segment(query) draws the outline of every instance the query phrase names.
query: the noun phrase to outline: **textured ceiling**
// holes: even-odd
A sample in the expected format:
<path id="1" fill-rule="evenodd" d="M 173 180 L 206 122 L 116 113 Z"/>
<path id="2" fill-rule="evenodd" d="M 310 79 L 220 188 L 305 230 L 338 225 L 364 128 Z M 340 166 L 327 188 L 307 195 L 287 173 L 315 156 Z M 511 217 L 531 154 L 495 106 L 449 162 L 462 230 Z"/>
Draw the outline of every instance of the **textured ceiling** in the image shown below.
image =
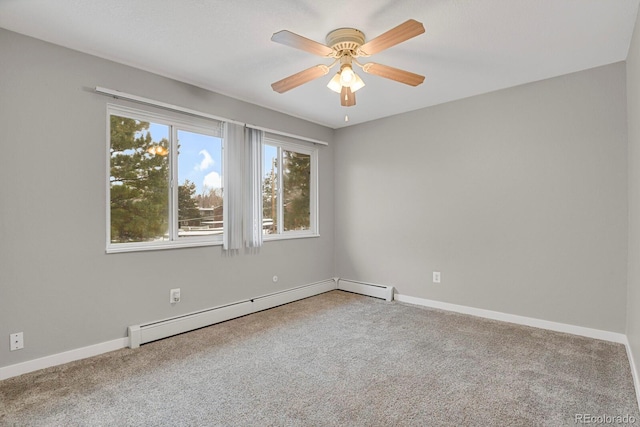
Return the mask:
<path id="1" fill-rule="evenodd" d="M 159 1 L 155 0 L 0 0 L 0 27 L 84 52 L 133 66 L 334 128 L 346 126 L 521 84 L 625 60 L 640 0 L 322 0 L 224 0 Z M 330 30 L 342 27 L 353 27 L 361 30 L 369 40 L 411 18 L 424 23 L 426 33 L 373 56 L 372 61 L 426 75 L 425 83 L 415 88 L 359 72 L 367 86 L 357 92 L 357 106 L 340 107 L 338 95 L 325 88 L 333 73 L 283 94 L 272 92 L 271 83 L 314 65 L 331 61 L 269 41 L 272 33 L 286 29 L 322 43 Z"/>

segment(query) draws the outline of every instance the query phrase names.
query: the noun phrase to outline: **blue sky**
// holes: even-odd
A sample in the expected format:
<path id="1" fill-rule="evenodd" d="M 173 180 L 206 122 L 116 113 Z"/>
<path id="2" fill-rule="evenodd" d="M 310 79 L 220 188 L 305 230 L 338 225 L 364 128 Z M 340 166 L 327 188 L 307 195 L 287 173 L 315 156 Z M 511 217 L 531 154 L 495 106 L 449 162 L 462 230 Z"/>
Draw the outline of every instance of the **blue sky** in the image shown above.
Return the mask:
<path id="1" fill-rule="evenodd" d="M 186 179 L 196 184 L 196 194 L 202 194 L 212 188 L 222 188 L 222 143 L 221 139 L 216 137 L 178 130 L 179 151 L 178 162 L 178 178 L 179 184 L 183 184 Z"/>
<path id="2" fill-rule="evenodd" d="M 182 130 L 178 130 L 179 153 L 178 160 L 178 181 L 180 185 L 187 179 L 196 184 L 196 194 L 200 194 L 212 188 L 222 188 L 221 178 L 222 174 L 222 147 L 220 138 L 210 136 L 186 131 Z M 159 141 L 164 138 L 168 138 L 168 126 L 155 123 L 150 123 L 149 130 L 154 141 Z"/>

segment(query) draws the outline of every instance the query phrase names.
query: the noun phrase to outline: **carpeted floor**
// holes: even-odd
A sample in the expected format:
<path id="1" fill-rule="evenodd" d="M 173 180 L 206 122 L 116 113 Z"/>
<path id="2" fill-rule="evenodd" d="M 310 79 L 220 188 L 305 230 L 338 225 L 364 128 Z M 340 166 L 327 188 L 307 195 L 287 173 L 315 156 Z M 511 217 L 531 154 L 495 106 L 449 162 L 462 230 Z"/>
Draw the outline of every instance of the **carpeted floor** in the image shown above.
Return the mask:
<path id="1" fill-rule="evenodd" d="M 545 426 L 576 425 L 576 414 L 604 417 L 631 416 L 640 424 L 640 418 L 626 351 L 622 345 L 360 296 L 340 291 L 331 292 L 150 344 L 135 350 L 126 349 L 0 381 L 0 425 L 17 426 L 470 426 Z"/>

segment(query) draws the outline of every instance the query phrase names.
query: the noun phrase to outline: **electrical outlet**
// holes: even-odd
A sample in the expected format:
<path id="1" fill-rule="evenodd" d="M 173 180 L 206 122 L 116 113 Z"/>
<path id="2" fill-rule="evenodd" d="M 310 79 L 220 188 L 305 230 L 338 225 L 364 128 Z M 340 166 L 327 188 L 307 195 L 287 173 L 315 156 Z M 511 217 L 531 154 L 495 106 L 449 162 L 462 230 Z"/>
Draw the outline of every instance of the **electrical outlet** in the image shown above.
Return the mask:
<path id="1" fill-rule="evenodd" d="M 179 303 L 181 299 L 181 294 L 180 296 L 181 291 L 180 288 L 175 288 L 177 289 L 171 289 L 170 292 L 170 303 L 172 304 Z"/>
<path id="2" fill-rule="evenodd" d="M 16 333 L 10 334 L 10 350 L 13 351 L 21 349 L 25 348 L 24 347 L 24 343 L 23 332 L 20 332 Z"/>
<path id="3" fill-rule="evenodd" d="M 433 283 L 441 283 L 441 273 L 439 272 L 435 272 L 434 270 L 433 275 Z"/>

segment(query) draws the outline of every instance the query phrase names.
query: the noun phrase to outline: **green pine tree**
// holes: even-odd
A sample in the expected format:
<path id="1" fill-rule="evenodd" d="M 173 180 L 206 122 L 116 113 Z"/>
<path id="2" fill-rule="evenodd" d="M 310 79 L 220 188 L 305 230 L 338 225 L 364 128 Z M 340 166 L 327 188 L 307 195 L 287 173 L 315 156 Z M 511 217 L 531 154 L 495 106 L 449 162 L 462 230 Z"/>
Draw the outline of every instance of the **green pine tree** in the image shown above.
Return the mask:
<path id="1" fill-rule="evenodd" d="M 310 164 L 311 156 L 291 151 L 283 151 L 283 190 L 284 216 L 283 220 L 284 230 L 305 230 L 310 228 L 310 173 L 311 169 Z"/>
<path id="2" fill-rule="evenodd" d="M 183 184 L 178 186 L 178 207 L 179 225 L 180 227 L 187 226 L 198 226 L 201 222 L 201 216 L 198 207 L 198 202 L 195 196 L 196 188 L 195 183 L 186 180 Z"/>
<path id="3" fill-rule="evenodd" d="M 110 187 L 111 241 L 115 243 L 148 241 L 161 238 L 168 232 L 168 142 L 165 138 L 158 142 L 154 142 L 148 130 L 150 123 L 112 115 L 110 122 L 111 141 L 110 150 Z"/>

